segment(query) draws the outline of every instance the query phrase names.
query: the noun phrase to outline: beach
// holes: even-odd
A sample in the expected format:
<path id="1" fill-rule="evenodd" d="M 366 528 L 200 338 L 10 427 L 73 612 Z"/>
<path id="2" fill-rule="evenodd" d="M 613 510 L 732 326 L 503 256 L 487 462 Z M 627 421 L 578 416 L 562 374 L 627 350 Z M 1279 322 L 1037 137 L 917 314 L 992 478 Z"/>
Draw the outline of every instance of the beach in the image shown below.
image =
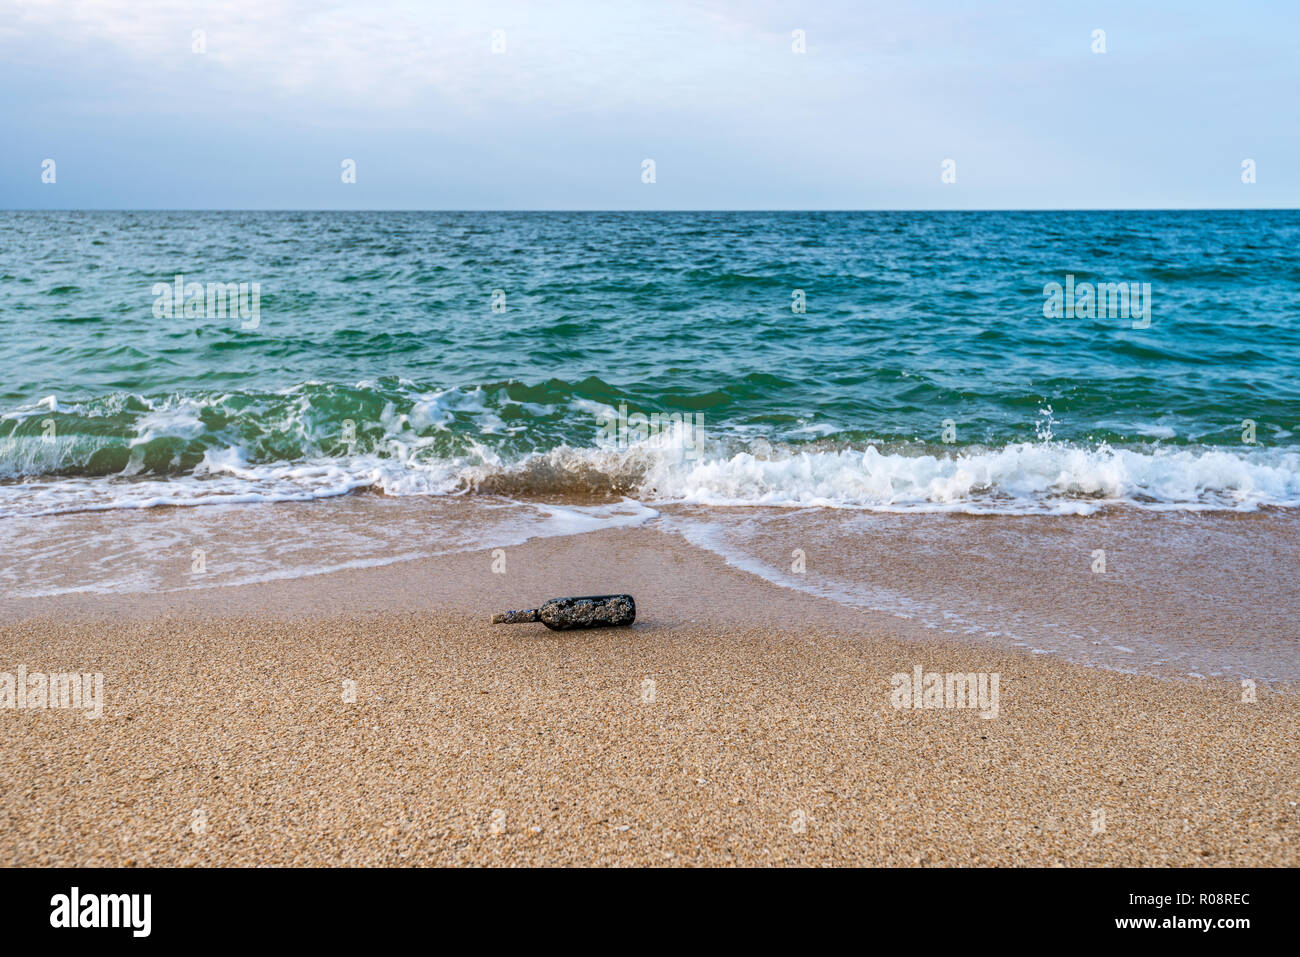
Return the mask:
<path id="1" fill-rule="evenodd" d="M 1300 285 L 1300 215 L 1293 210 L 891 211 L 30 211 L 0 215 L 0 270 L 7 294 L 0 364 L 0 864 L 128 865 L 1297 865 L 1300 699 L 1300 333 L 1292 319 Z M 491 627 L 490 616 L 559 597 L 630 592 L 639 612 L 632 628 L 557 633 L 536 624 Z"/>
<path id="2" fill-rule="evenodd" d="M 926 629 L 914 620 L 855 607 L 767 582 L 659 523 L 523 541 L 505 549 L 506 573 L 495 573 L 489 549 L 240 585 L 15 599 L 0 605 L 0 670 L 103 673 L 103 716 L 52 708 L 2 712 L 0 865 L 520 865 L 665 866 L 866 865 L 1263 865 L 1296 866 L 1300 707 L 1293 689 L 1262 683 L 1249 694 L 1237 678 L 1176 678 L 1123 673 Z M 551 633 L 540 625 L 490 626 L 491 612 L 535 605 L 548 596 L 633 591 L 639 616 L 633 628 Z M 996 716 L 974 707 L 897 707 L 894 676 L 924 672 L 998 675 Z"/>

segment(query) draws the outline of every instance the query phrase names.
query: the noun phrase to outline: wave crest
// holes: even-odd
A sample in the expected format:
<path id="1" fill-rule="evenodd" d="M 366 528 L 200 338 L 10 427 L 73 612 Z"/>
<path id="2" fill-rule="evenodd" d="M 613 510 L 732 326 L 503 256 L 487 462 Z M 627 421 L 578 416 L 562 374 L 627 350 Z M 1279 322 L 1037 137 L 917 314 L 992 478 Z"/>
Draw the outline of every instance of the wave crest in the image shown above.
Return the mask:
<path id="1" fill-rule="evenodd" d="M 151 399 L 120 394 L 65 408 L 54 398 L 0 416 L 0 515 L 124 507 L 311 499 L 366 489 L 393 496 L 480 493 L 524 499 L 632 497 L 655 504 L 859 508 L 886 511 L 1082 514 L 1117 505 L 1164 509 L 1251 509 L 1300 506 L 1300 448 L 1164 445 L 1159 440 L 1127 447 L 1054 441 L 1045 427 L 1036 441 L 991 446 L 864 442 L 832 427 L 808 441 L 779 441 L 752 428 L 711 429 L 702 442 L 678 425 L 625 447 L 596 447 L 597 424 L 614 410 L 593 395 L 552 395 L 511 385 L 425 391 L 394 382 L 345 387 L 308 383 L 280 393 L 171 396 Z"/>

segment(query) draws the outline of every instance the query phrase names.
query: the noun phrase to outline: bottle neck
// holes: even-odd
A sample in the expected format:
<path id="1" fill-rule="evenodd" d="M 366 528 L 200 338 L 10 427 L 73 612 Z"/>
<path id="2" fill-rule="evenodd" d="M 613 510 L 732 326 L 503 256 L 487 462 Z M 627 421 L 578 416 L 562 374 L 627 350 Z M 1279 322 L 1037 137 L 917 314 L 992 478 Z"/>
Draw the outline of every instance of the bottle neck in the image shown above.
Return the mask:
<path id="1" fill-rule="evenodd" d="M 539 621 L 538 609 L 529 609 L 531 610 L 513 611 L 494 615 L 492 619 L 492 624 L 510 624 L 535 622 Z"/>

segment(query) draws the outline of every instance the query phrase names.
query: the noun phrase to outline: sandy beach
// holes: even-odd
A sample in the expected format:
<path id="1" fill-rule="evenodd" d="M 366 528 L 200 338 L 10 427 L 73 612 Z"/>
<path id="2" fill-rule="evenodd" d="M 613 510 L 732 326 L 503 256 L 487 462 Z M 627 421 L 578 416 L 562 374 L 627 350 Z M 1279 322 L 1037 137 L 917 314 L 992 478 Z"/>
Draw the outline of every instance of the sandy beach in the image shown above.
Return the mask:
<path id="1" fill-rule="evenodd" d="M 506 574 L 496 574 L 487 550 L 281 581 L 150 594 L 76 594 L 6 602 L 0 610 L 0 671 L 103 673 L 103 717 L 62 709 L 6 709 L 0 756 L 0 865 L 1180 865 L 1295 865 L 1300 863 L 1300 709 L 1295 693 L 1261 684 L 1252 702 L 1237 680 L 1138 677 L 924 632 L 913 623 L 777 587 L 660 528 L 640 527 L 532 541 L 506 549 Z M 538 625 L 489 626 L 488 614 L 562 594 L 633 591 L 640 616 L 632 628 L 555 634 Z M 999 675 L 997 717 L 970 708 L 897 708 L 891 677 L 926 672 Z"/>

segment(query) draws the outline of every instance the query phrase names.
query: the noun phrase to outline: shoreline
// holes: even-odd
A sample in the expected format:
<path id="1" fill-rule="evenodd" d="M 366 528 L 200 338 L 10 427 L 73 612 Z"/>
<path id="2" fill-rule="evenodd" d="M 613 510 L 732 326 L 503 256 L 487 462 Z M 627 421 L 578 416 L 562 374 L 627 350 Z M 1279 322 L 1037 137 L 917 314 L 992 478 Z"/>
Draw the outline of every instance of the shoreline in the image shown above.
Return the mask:
<path id="1" fill-rule="evenodd" d="M 844 509 L 646 505 L 631 499 L 596 504 L 528 502 L 499 497 L 391 497 L 363 494 L 313 502 L 136 510 L 9 520 L 0 536 L 0 623 L 53 613 L 140 616 L 250 604 L 273 616 L 301 605 L 313 614 L 367 607 L 377 612 L 442 607 L 480 613 L 483 607 L 463 600 L 482 591 L 518 603 L 552 596 L 507 587 L 525 581 L 510 558 L 520 546 L 573 539 L 576 551 L 557 593 L 576 593 L 567 581 L 591 580 L 580 545 L 623 530 L 639 548 L 705 551 L 738 573 L 780 586 L 758 601 L 782 607 L 796 594 L 831 602 L 880 627 L 1045 655 L 1128 674 L 1246 680 L 1300 693 L 1300 581 L 1285 572 L 1300 564 L 1300 510 L 1243 514 L 1147 512 L 1123 509 L 1090 516 L 990 516 L 881 513 Z M 590 592 L 628 591 L 648 568 L 586 588 Z M 449 588 L 432 581 L 421 563 L 437 560 L 453 571 Z M 667 605 L 681 602 L 681 587 L 663 592 Z"/>
<path id="2" fill-rule="evenodd" d="M 1237 682 L 1131 676 L 947 638 L 904 621 L 777 587 L 661 530 L 627 527 L 509 546 L 506 575 L 492 574 L 490 552 L 463 553 L 293 580 L 151 595 L 63 596 L 0 623 L 0 669 L 101 672 L 106 693 L 102 719 L 56 710 L 0 710 L 7 727 L 0 758 L 5 826 L 0 832 L 0 864 L 269 865 L 303 864 L 886 865 L 1297 865 L 1300 699 L 1262 687 L 1248 704 Z M 488 614 L 556 595 L 632 591 L 641 616 L 632 628 L 556 633 L 537 625 L 489 626 Z M 922 671 L 1000 675 L 998 717 L 985 719 L 973 708 L 899 709 L 891 704 L 891 678 Z"/>

